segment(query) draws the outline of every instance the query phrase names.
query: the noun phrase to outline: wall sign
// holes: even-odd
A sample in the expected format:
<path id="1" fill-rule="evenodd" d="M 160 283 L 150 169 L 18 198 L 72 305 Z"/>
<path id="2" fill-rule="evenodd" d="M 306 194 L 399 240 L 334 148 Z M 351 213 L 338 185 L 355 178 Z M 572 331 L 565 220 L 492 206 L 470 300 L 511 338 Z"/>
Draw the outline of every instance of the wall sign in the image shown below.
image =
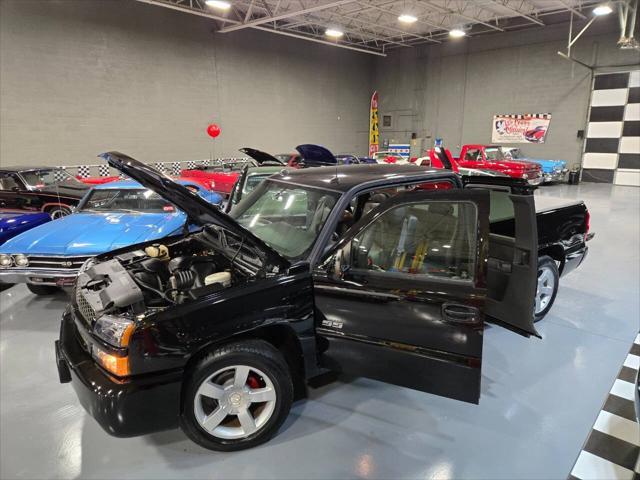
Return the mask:
<path id="1" fill-rule="evenodd" d="M 379 150 L 379 137 L 378 114 L 378 92 L 374 91 L 371 99 L 370 106 L 370 113 L 369 144 L 369 157 L 373 157 Z"/>
<path id="2" fill-rule="evenodd" d="M 544 143 L 548 131 L 551 118 L 551 114 L 525 114 L 521 115 L 497 114 L 493 116 L 492 131 L 492 143 L 502 144 L 511 143 Z"/>

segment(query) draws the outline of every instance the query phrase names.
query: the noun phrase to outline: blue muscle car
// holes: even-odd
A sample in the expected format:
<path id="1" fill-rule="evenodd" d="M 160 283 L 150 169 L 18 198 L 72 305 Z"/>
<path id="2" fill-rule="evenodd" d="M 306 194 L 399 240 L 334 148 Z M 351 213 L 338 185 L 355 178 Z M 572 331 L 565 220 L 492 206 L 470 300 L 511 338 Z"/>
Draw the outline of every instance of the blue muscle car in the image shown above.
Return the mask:
<path id="1" fill-rule="evenodd" d="M 519 148 L 501 147 L 505 156 L 514 160 L 518 160 L 531 162 L 539 164 L 541 166 L 543 173 L 543 181 L 547 182 L 564 181 L 568 171 L 565 160 L 560 160 L 536 159 L 526 157 L 523 155 Z"/>
<path id="2" fill-rule="evenodd" d="M 51 221 L 51 216 L 47 213 L 42 212 L 32 213 L 4 212 L 0 212 L 0 245 L 17 235 L 37 226 L 41 225 L 47 222 Z"/>
<path id="3" fill-rule="evenodd" d="M 186 215 L 154 192 L 133 181 L 119 181 L 96 186 L 89 191 L 72 214 L 34 228 L 16 236 L 0 246 L 0 283 L 25 283 L 32 292 L 40 295 L 54 293 L 58 287 L 72 284 L 81 265 L 90 257 L 133 244 L 156 239 L 179 233 L 185 228 Z M 211 203 L 220 205 L 222 197 L 192 182 L 179 181 L 195 194 L 201 196 Z"/>

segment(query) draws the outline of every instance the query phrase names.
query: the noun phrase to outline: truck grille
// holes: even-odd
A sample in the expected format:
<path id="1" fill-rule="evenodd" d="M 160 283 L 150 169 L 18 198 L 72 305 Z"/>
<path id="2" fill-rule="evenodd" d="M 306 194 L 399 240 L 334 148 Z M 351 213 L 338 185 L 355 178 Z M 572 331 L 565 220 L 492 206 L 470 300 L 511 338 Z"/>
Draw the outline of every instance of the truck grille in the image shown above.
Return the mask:
<path id="1" fill-rule="evenodd" d="M 82 292 L 81 288 L 76 287 L 75 294 L 76 304 L 79 312 L 85 321 L 90 325 L 92 325 L 96 318 L 96 313 L 89 303 L 85 298 Z"/>
<path id="2" fill-rule="evenodd" d="M 29 267 L 40 268 L 70 269 L 69 270 L 79 269 L 86 260 L 91 257 L 85 256 L 80 257 L 48 256 L 28 256 L 29 263 Z"/>

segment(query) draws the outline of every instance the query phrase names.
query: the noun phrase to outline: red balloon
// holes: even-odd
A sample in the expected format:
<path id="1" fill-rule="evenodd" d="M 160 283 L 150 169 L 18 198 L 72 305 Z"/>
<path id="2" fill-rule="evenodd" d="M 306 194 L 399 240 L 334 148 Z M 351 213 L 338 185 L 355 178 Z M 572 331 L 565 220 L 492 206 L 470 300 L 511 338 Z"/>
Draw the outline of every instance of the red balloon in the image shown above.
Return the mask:
<path id="1" fill-rule="evenodd" d="M 207 128 L 207 133 L 210 137 L 215 138 L 219 136 L 221 132 L 221 131 L 220 127 L 216 124 L 209 124 Z"/>

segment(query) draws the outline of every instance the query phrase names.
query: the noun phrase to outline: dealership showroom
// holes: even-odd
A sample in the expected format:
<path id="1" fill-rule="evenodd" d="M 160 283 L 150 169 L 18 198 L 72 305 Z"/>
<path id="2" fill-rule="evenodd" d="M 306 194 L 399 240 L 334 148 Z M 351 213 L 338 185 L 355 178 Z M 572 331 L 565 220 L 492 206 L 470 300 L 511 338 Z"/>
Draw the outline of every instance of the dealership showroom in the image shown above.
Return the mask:
<path id="1" fill-rule="evenodd" d="M 50 479 L 501 479 L 640 480 L 640 0 L 0 0 L 0 479 Z"/>

